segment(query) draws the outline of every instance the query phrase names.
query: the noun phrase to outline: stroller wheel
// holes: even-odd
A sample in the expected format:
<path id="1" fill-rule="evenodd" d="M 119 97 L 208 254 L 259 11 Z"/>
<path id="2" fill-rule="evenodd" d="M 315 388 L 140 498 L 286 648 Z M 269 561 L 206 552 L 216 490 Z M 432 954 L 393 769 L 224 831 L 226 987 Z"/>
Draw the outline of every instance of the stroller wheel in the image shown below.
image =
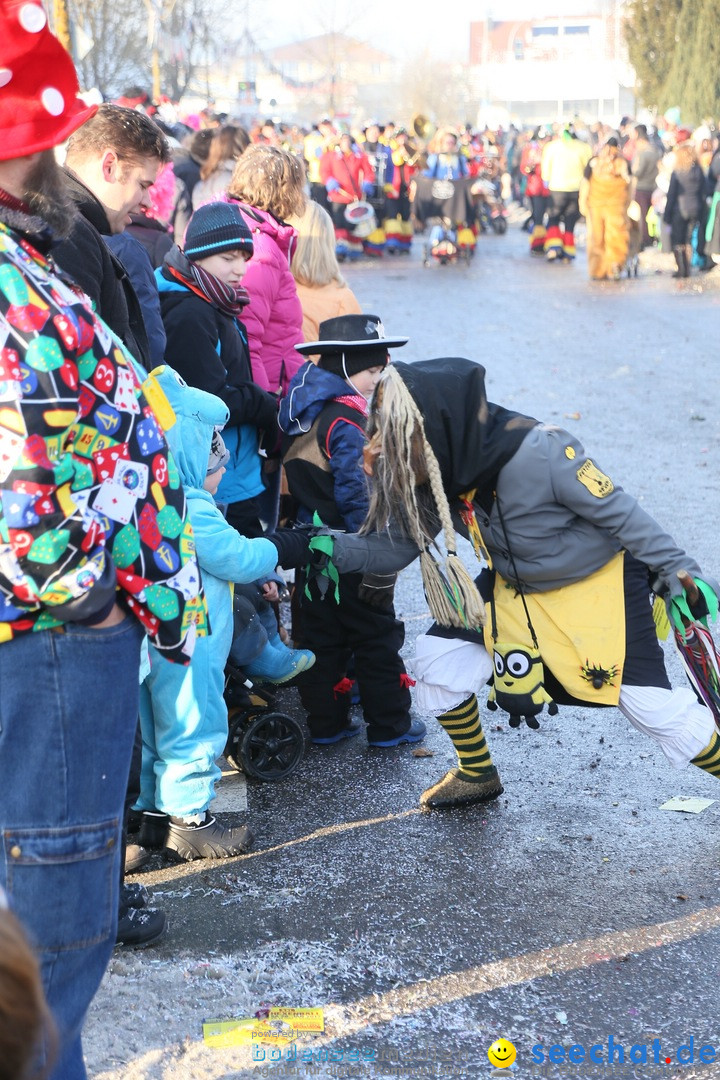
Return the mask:
<path id="1" fill-rule="evenodd" d="M 299 722 L 285 713 L 262 711 L 249 714 L 243 712 L 231 725 L 225 755 L 229 762 L 248 776 L 265 781 L 277 781 L 290 775 L 301 761 L 305 750 L 305 734 Z"/>

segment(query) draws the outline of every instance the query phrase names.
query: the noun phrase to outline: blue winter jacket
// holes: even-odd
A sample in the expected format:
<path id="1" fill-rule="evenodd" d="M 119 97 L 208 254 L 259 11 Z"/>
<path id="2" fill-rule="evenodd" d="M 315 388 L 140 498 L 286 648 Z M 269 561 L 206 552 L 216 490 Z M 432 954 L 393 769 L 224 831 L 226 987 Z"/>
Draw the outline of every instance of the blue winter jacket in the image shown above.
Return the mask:
<path id="1" fill-rule="evenodd" d="M 344 379 L 308 361 L 296 373 L 280 406 L 279 423 L 284 433 L 283 456 L 290 492 L 299 504 L 297 518 L 301 523 L 311 522 L 316 509 L 325 524 L 356 533 L 367 515 L 369 496 L 366 478 L 362 470 L 362 460 L 368 404 Z"/>
<path id="2" fill-rule="evenodd" d="M 185 676 L 192 680 L 192 698 L 199 715 L 217 714 L 220 720 L 227 714 L 223 699 L 224 669 L 232 641 L 233 624 L 231 582 L 246 583 L 271 576 L 277 563 L 277 548 L 266 538 L 250 539 L 242 536 L 226 521 L 210 493 L 203 489 L 214 426 L 223 426 L 228 416 L 228 408 L 219 398 L 186 384 L 172 368 L 164 366 L 153 372 L 175 412 L 176 423 L 165 432 L 184 490 L 206 597 L 211 631 L 210 636 L 198 637 L 190 666 L 184 669 L 168 663 L 156 649 L 150 649 L 151 681 L 162 687 L 162 702 L 153 695 L 153 711 L 172 714 L 179 700 L 188 700 L 187 686 L 182 687 Z M 181 573 L 175 586 L 182 589 Z M 178 668 L 174 676 L 171 668 Z"/>

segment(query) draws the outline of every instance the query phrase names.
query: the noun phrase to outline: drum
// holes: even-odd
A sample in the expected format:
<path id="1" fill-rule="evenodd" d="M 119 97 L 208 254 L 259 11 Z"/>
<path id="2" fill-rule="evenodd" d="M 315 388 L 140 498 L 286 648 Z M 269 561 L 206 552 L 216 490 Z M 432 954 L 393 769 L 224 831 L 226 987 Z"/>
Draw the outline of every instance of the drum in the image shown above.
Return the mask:
<path id="1" fill-rule="evenodd" d="M 445 201 L 454 197 L 455 189 L 453 181 L 448 179 L 435 179 L 432 185 L 432 198 L 438 201 Z"/>
<path id="2" fill-rule="evenodd" d="M 376 227 L 377 223 L 375 212 L 371 204 L 365 201 L 358 200 L 348 204 L 344 212 L 345 219 L 354 236 L 362 239 L 370 235 Z"/>

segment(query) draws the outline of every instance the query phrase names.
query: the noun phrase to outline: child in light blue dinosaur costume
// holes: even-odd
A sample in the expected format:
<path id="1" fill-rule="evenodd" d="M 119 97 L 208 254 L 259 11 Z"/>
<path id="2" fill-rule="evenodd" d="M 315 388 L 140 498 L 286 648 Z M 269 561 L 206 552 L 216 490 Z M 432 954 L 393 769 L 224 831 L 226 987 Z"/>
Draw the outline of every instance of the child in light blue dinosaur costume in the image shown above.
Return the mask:
<path id="1" fill-rule="evenodd" d="M 224 402 L 210 393 L 189 386 L 167 365 L 152 372 L 175 413 L 175 422 L 166 433 L 178 474 L 164 479 L 171 487 L 183 484 L 207 601 L 211 634 L 198 638 L 190 665 L 184 668 L 166 661 L 159 649 L 150 648 L 150 669 L 141 686 L 140 716 L 143 740 L 141 791 L 135 808 L 143 811 L 139 842 L 145 847 L 163 847 L 167 856 L 174 859 L 220 858 L 247 852 L 254 839 L 248 827 L 227 828 L 208 811 L 220 771 L 216 763 L 226 744 L 229 720 L 223 695 L 225 666 L 233 641 L 232 584 L 262 583 L 273 577 L 276 565 L 293 566 L 306 558 L 308 536 L 288 530 L 253 539 L 242 536 L 227 522 L 213 498 L 223 474 L 227 454 L 219 432 L 230 414 Z M 268 681 L 281 682 L 313 665 L 314 653 L 287 649 L 276 634 L 277 641 L 266 638 L 259 660 L 264 663 Z M 163 521 L 161 512 L 156 521 L 159 554 L 163 534 L 174 527 L 171 520 Z M 198 587 L 184 578 L 184 569 L 176 575 L 175 587 L 181 590 Z"/>

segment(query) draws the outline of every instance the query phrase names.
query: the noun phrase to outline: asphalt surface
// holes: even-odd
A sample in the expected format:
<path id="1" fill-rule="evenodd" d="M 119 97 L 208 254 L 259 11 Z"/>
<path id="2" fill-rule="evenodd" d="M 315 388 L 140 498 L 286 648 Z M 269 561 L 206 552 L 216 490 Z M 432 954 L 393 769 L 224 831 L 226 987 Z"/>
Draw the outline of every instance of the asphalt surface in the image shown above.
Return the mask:
<path id="1" fill-rule="evenodd" d="M 104 992 L 117 995 L 125 977 L 127 1029 L 119 1040 L 99 1035 L 110 997 L 91 1015 L 90 1075 L 194 1077 L 311 1076 L 564 1077 L 719 1077 L 720 1065 L 700 1062 L 700 1047 L 720 1048 L 717 996 L 720 957 L 720 785 L 695 768 L 674 772 L 654 744 L 633 730 L 617 710 L 562 709 L 536 732 L 510 729 L 502 713 L 485 714 L 485 731 L 506 792 L 494 805 L 428 815 L 418 810 L 418 795 L 455 763 L 449 740 L 431 719 L 423 758 L 406 748 L 369 750 L 363 736 L 331 748 L 310 748 L 294 776 L 277 784 L 247 784 L 248 814 L 224 815 L 229 822 L 248 820 L 258 839 L 252 855 L 223 862 L 168 867 L 157 858 L 136 879 L 152 887 L 170 918 L 170 934 L 144 954 L 117 953 Z M 505 237 L 483 236 L 471 266 L 422 267 L 418 242 L 412 254 L 343 268 L 364 310 L 381 314 L 388 335 L 408 334 L 412 341 L 396 355 L 408 361 L 443 355 L 464 355 L 485 365 L 490 399 L 573 430 L 613 482 L 631 491 L 708 571 L 720 575 L 718 528 L 720 443 L 717 343 L 720 269 L 682 284 L 671 279 L 668 257 L 644 256 L 639 279 L 591 284 L 581 251 L 576 265 L 549 265 L 527 255 L 527 237 L 514 224 Z M 326 1033 L 297 1043 L 315 1054 L 314 1060 L 253 1061 L 249 1049 L 211 1050 L 202 1046 L 198 1016 L 249 1016 L 263 1003 L 326 1008 Z M 408 657 L 429 620 L 416 566 L 403 573 L 395 596 L 398 613 L 406 619 Z M 662 811 L 659 805 L 677 794 L 717 800 L 700 814 Z M 486 1050 L 499 1037 L 512 1041 L 518 1058 L 507 1071 L 490 1065 Z M 293 690 L 278 695 L 286 711 L 301 716 Z M 668 656 L 672 678 L 683 680 L 676 659 Z M 146 1022 L 155 1009 L 163 1023 Z"/>

